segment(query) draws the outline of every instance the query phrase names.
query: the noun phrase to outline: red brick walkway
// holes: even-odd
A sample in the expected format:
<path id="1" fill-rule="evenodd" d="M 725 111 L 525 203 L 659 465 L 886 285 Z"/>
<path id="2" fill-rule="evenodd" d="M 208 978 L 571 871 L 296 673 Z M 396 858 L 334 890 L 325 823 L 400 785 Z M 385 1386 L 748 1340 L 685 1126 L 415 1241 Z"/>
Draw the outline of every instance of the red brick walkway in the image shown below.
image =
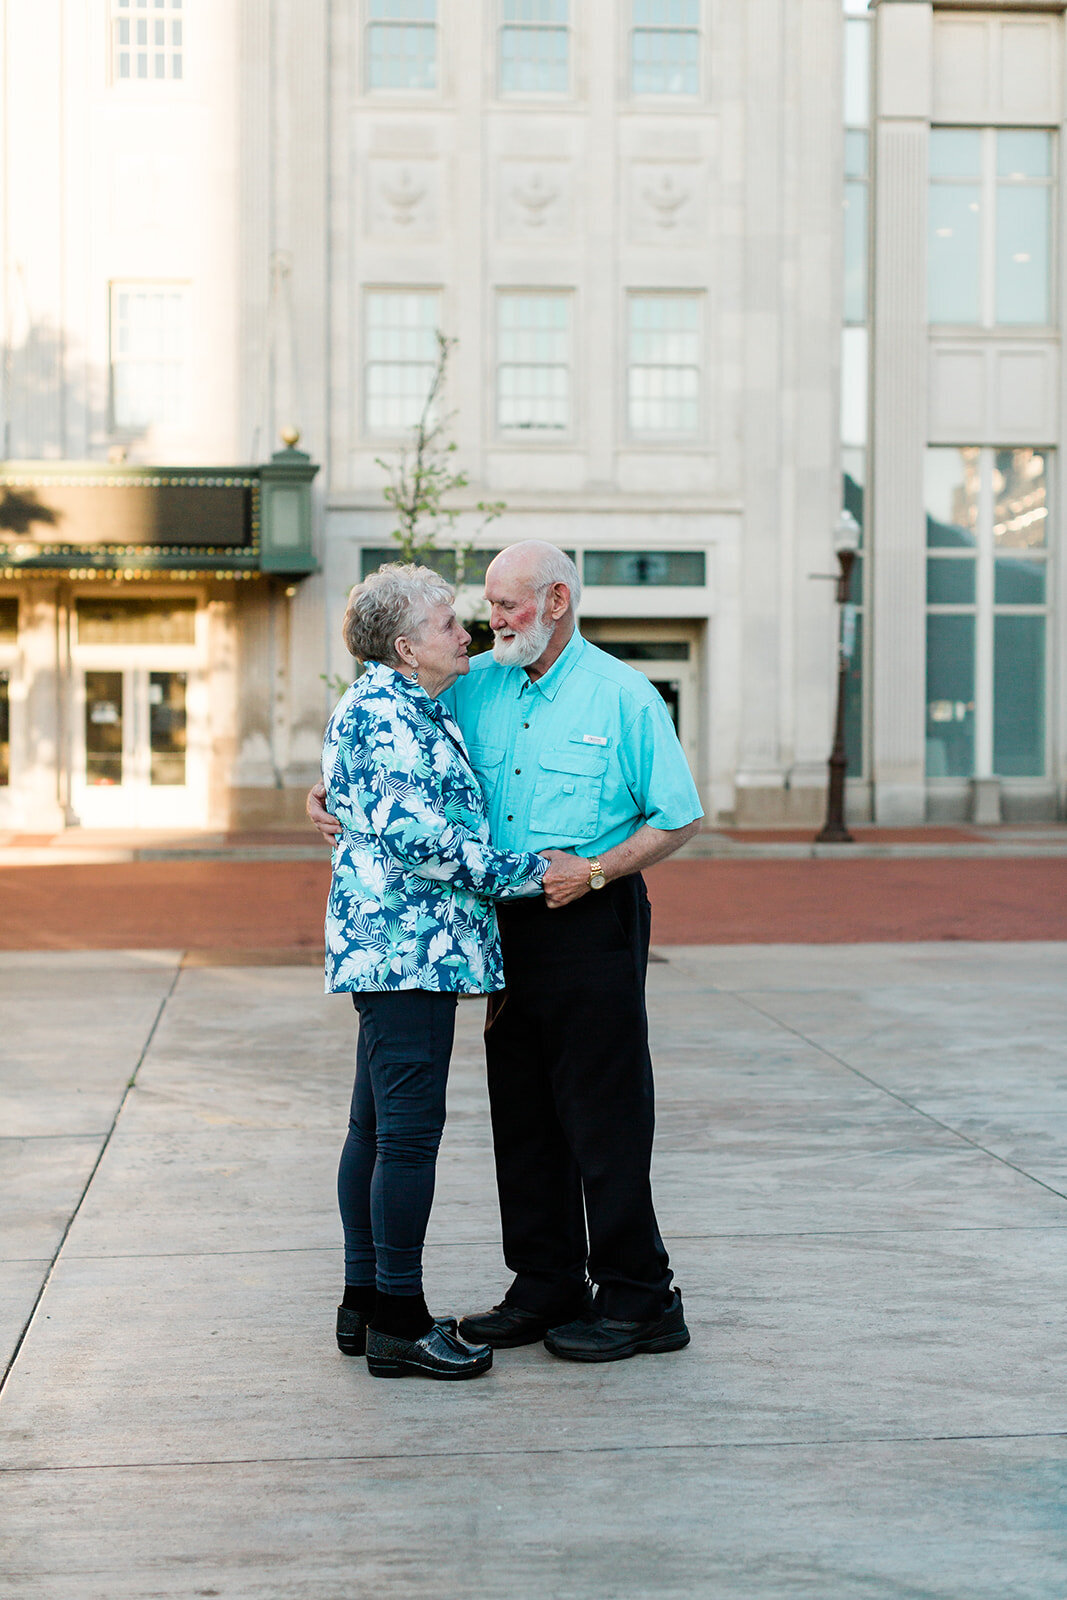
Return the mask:
<path id="1" fill-rule="evenodd" d="M 1067 859 L 939 859 L 736 861 L 699 859 L 668 862 L 649 873 L 656 944 L 797 943 L 966 940 L 1067 940 Z M 323 862 L 148 861 L 119 864 L 9 867 L 0 871 L 0 949 L 172 948 L 186 950 L 304 950 L 310 959 L 321 947 L 322 914 L 330 868 Z"/>

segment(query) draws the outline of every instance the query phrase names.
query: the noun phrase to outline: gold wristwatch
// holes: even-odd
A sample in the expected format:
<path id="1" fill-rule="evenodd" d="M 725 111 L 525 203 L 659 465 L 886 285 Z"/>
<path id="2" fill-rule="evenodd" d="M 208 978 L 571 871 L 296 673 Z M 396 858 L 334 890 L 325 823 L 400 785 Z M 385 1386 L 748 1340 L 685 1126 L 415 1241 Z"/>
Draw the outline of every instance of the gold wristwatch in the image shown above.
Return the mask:
<path id="1" fill-rule="evenodd" d="M 592 857 L 589 861 L 589 887 L 593 890 L 601 890 L 606 884 L 606 878 L 600 861 Z"/>

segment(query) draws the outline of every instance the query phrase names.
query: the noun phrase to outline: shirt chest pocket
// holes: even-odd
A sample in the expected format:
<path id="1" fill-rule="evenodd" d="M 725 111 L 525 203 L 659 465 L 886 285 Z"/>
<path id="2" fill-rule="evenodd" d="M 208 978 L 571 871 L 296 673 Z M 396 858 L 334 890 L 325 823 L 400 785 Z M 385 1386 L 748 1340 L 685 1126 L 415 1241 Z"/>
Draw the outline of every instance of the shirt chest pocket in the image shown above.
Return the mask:
<path id="1" fill-rule="evenodd" d="M 536 772 L 530 817 L 531 832 L 547 834 L 560 843 L 575 843 L 595 837 L 597 832 L 607 761 L 605 756 L 591 751 L 565 750 L 542 754 Z"/>
<path id="2" fill-rule="evenodd" d="M 500 777 L 500 770 L 505 751 L 502 747 L 478 744 L 469 746 L 469 757 L 480 786 L 487 810 Z"/>

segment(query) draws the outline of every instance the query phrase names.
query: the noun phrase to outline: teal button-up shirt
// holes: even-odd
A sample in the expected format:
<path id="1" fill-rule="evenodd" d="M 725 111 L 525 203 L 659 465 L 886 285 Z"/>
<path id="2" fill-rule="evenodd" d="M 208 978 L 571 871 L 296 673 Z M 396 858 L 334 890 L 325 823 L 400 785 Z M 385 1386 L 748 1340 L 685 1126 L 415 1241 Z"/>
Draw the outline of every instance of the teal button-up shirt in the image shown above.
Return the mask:
<path id="1" fill-rule="evenodd" d="M 499 849 L 530 852 L 556 846 L 594 857 L 627 839 L 644 824 L 671 831 L 703 816 L 697 791 L 662 697 L 645 676 L 584 640 L 577 630 L 548 672 L 532 682 L 523 668 L 500 666 L 489 653 L 473 658 L 469 672 L 443 698 L 455 712 L 486 799 L 492 840 Z"/>

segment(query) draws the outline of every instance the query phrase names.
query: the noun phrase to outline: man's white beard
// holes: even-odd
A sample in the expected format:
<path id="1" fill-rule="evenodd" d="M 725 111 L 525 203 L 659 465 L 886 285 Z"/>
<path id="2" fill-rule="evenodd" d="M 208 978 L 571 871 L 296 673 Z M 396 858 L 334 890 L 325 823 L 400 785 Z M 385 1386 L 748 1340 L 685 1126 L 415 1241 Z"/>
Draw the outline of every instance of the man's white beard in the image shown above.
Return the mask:
<path id="1" fill-rule="evenodd" d="M 494 658 L 499 664 L 529 667 L 542 655 L 549 645 L 553 631 L 553 623 L 542 619 L 532 623 L 522 633 L 518 633 L 509 641 L 504 641 L 499 632 L 495 637 L 493 647 Z"/>

